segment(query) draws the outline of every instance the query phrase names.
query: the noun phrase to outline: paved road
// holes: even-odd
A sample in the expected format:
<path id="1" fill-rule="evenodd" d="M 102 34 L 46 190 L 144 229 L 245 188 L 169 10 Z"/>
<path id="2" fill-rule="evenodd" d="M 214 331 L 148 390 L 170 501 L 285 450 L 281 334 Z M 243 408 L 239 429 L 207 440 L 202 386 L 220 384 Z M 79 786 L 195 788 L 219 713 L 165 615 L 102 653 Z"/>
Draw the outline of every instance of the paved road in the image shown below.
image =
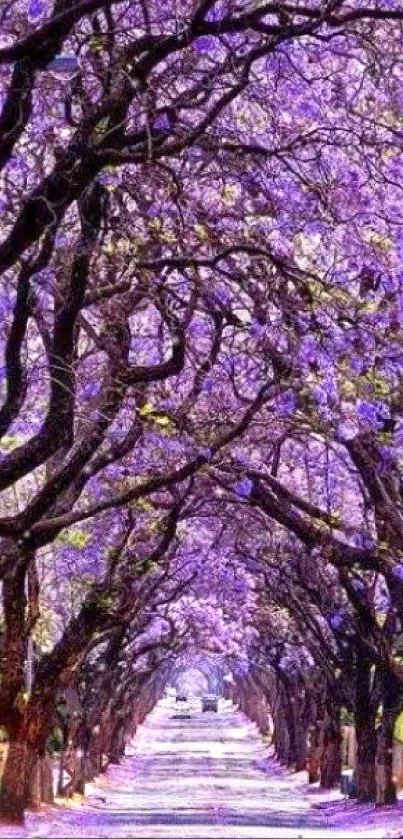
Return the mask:
<path id="1" fill-rule="evenodd" d="M 188 717 L 181 716 L 172 701 L 163 701 L 158 705 L 139 732 L 122 765 L 111 767 L 106 775 L 89 788 L 89 796 L 84 806 L 52 808 L 40 816 L 29 816 L 25 833 L 15 832 L 0 835 L 37 837 L 41 836 L 128 839 L 260 839 L 311 837 L 379 836 L 396 835 L 398 813 L 385 813 L 339 801 L 325 802 L 322 796 L 306 787 L 301 776 L 288 776 L 275 764 L 254 725 L 228 703 L 222 703 L 218 714 L 202 713 L 198 702 L 193 703 Z M 403 810 L 400 810 L 400 824 L 403 825 Z"/>

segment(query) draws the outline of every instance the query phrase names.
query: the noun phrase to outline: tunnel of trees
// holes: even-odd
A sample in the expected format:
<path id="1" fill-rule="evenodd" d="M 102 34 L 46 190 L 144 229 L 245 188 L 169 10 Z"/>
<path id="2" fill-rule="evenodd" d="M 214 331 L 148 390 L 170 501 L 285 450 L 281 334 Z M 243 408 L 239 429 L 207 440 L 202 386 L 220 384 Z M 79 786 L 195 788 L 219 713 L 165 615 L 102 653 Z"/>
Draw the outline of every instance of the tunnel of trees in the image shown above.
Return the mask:
<path id="1" fill-rule="evenodd" d="M 2 0 L 0 11 L 0 542 L 0 726 L 8 745 L 0 792 L 1 817 L 22 821 L 25 809 L 52 799 L 51 767 L 55 751 L 60 755 L 60 795 L 83 792 L 86 781 L 123 756 L 125 744 L 186 660 L 212 661 L 207 678 L 232 674 L 224 689 L 263 727 L 269 709 L 276 755 L 288 767 L 307 768 L 310 780 L 328 788 L 340 783 L 342 719 L 354 720 L 357 740 L 356 793 L 358 800 L 394 803 L 396 792 L 392 768 L 393 731 L 403 705 L 403 487 L 402 266 L 403 12 L 400 0 L 164 0 Z"/>

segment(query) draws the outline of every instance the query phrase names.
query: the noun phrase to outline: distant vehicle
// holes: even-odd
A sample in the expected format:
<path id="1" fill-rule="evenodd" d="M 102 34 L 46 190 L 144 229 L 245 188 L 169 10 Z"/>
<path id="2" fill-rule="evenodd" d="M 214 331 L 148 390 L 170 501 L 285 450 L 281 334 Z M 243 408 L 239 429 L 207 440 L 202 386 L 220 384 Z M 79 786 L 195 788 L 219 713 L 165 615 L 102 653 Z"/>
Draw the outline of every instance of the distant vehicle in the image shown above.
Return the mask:
<path id="1" fill-rule="evenodd" d="M 177 706 L 177 710 L 173 716 L 172 719 L 178 720 L 189 719 L 192 717 L 191 710 L 188 700 L 187 696 L 184 694 L 178 694 L 176 697 Z"/>
<path id="2" fill-rule="evenodd" d="M 218 712 L 218 697 L 214 695 L 207 695 L 202 698 L 202 711 L 205 712 L 209 711 Z"/>

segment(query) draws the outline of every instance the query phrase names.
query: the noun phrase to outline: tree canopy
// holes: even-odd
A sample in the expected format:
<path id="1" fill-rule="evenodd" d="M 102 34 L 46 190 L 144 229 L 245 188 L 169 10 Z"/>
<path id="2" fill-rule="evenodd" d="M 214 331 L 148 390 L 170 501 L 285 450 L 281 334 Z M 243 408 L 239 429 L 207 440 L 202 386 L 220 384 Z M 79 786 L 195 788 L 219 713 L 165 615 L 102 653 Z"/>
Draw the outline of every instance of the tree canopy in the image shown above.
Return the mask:
<path id="1" fill-rule="evenodd" d="M 340 776 L 340 713 L 354 715 L 358 742 L 357 788 L 360 799 L 395 800 L 390 745 L 403 700 L 402 249 L 403 12 L 400 0 L 297 0 L 293 3 L 230 0 L 3 0 L 0 12 L 0 311 L 0 575 L 2 582 L 0 720 L 11 742 L 0 795 L 2 814 L 22 818 L 30 778 L 58 721 L 72 745 L 72 763 L 84 752 L 95 770 L 105 754 L 122 754 L 125 738 L 158 697 L 177 663 L 201 654 L 233 674 L 237 691 L 257 690 L 272 706 L 278 755 L 290 764 L 306 763 L 307 739 L 322 731 L 322 783 L 330 786 Z M 90 771 L 86 763 L 72 769 L 72 787 L 81 785 Z M 299 708 L 305 721 L 301 737 L 294 722 Z M 287 744 L 280 723 L 286 712 Z"/>

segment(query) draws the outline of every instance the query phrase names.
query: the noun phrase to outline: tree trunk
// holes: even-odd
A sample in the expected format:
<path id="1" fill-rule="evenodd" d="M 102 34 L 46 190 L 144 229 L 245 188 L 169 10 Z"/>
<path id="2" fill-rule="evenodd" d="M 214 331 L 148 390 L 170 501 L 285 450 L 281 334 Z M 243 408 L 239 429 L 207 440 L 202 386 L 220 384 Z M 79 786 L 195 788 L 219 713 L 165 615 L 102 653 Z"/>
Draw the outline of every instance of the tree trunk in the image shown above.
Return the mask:
<path id="1" fill-rule="evenodd" d="M 49 721 L 52 711 L 51 706 L 47 708 L 33 699 L 26 703 L 24 714 L 20 716 L 20 726 L 11 734 L 8 757 L 2 781 L 1 798 L 4 816 L 7 803 L 10 799 L 10 787 L 13 799 L 19 789 L 24 793 L 18 792 L 19 797 L 23 803 L 20 807 L 16 805 L 16 812 L 19 813 L 18 820 L 21 821 L 21 807 L 28 807 L 32 809 L 38 809 L 43 801 L 50 803 L 53 799 L 53 776 L 49 781 L 49 772 L 52 777 L 50 754 L 46 753 L 45 745 L 49 732 Z M 16 771 L 18 775 L 18 782 L 15 781 Z"/>
<path id="2" fill-rule="evenodd" d="M 371 682 L 371 662 L 363 655 L 358 654 L 357 658 L 356 675 L 356 693 L 355 716 L 357 751 L 354 778 L 357 799 L 367 802 L 376 800 L 376 774 L 375 770 L 376 750 L 375 712 L 372 699 Z"/>
<path id="3" fill-rule="evenodd" d="M 111 744 L 110 759 L 111 763 L 119 763 L 124 753 L 125 744 L 124 741 L 124 727 L 120 721 L 115 727 Z"/>
<path id="4" fill-rule="evenodd" d="M 96 726 L 91 723 L 89 734 L 87 752 L 87 757 L 86 780 L 91 781 L 101 773 L 102 769 L 102 757 L 104 749 L 105 735 L 105 723 L 104 718 L 105 714 L 105 702 L 102 706 L 104 709 L 101 713 L 100 709 L 97 716 L 100 720 L 102 712 L 102 722 Z"/>
<path id="5" fill-rule="evenodd" d="M 286 762 L 288 768 L 295 768 L 296 762 L 296 729 L 294 720 L 293 705 L 293 698 L 290 694 L 290 690 L 286 689 L 285 694 L 285 712 L 289 733 L 289 751 Z"/>
<path id="6" fill-rule="evenodd" d="M 377 733 L 376 776 L 376 805 L 395 804 L 397 800 L 396 784 L 393 778 L 393 737 L 395 721 L 401 706 L 401 688 L 394 675 L 386 671 L 382 675 L 383 703 L 383 710 L 381 723 Z"/>
<path id="7" fill-rule="evenodd" d="M 27 797 L 26 766 L 27 768 L 27 742 L 24 730 L 21 736 L 10 736 L 8 754 L 4 771 L 1 783 L 0 804 L 0 815 L 3 820 L 12 823 L 23 824 Z"/>
<path id="8" fill-rule="evenodd" d="M 1 666 L 0 705 L 0 723 L 6 726 L 9 737 L 9 749 L 1 784 L 0 799 L 0 817 L 5 821 L 16 823 L 23 823 L 26 798 L 26 774 L 27 756 L 26 701 L 25 688 L 26 629 L 25 610 L 26 603 L 25 588 L 25 572 L 18 563 L 15 572 L 8 575 L 3 581 L 2 598 L 5 628 Z M 16 552 L 15 563 L 19 562 L 20 558 Z"/>
<path id="9" fill-rule="evenodd" d="M 308 746 L 307 759 L 308 781 L 311 784 L 319 782 L 321 777 L 320 768 L 321 770 L 321 759 L 323 747 L 325 710 L 325 702 L 323 694 L 323 685 L 317 684 L 315 692 L 315 698 L 311 697 L 311 707 L 310 716 L 312 721 L 308 729 Z"/>
<path id="10" fill-rule="evenodd" d="M 42 801 L 41 788 L 41 759 L 39 754 L 33 754 L 29 762 L 30 765 L 27 768 L 26 797 L 26 805 L 29 809 L 38 810 Z"/>
<path id="11" fill-rule="evenodd" d="M 297 750 L 296 741 L 296 728 L 294 714 L 294 702 L 292 686 L 288 678 L 280 671 L 277 675 L 278 683 L 279 687 L 278 692 L 279 705 L 277 707 L 277 711 L 275 725 L 279 730 L 280 739 L 275 741 L 279 748 L 278 756 L 280 761 L 288 767 L 295 766 Z"/>
<path id="12" fill-rule="evenodd" d="M 293 717 L 294 743 L 294 757 L 295 771 L 298 772 L 306 769 L 307 759 L 307 733 L 306 726 L 304 723 L 302 711 L 302 699 L 300 693 L 294 702 L 292 707 Z"/>
<path id="13" fill-rule="evenodd" d="M 109 714 L 104 717 L 101 725 L 100 740 L 100 774 L 106 771 L 106 769 L 109 763 L 109 759 L 111 747 L 111 723 L 110 719 Z"/>
<path id="14" fill-rule="evenodd" d="M 66 751 L 63 747 L 60 752 L 58 766 L 57 796 L 63 796 L 63 789 L 64 767 Z"/>
<path id="15" fill-rule="evenodd" d="M 83 733 L 83 721 L 80 719 L 75 721 L 69 731 L 68 736 L 65 742 L 65 747 L 61 757 L 61 764 L 59 770 L 59 777 L 58 794 L 63 797 L 67 797 L 71 796 L 76 792 L 83 794 L 84 781 L 81 775 L 81 770 L 83 763 L 84 755 L 84 751 L 81 746 L 82 741 L 81 737 Z M 65 772 L 69 777 L 68 783 L 64 783 L 64 776 Z"/>
<path id="16" fill-rule="evenodd" d="M 75 757 L 74 768 L 72 779 L 68 794 L 71 796 L 75 794 L 85 796 L 85 778 L 86 760 L 82 749 L 78 749 Z"/>
<path id="17" fill-rule="evenodd" d="M 76 733 L 75 747 L 72 754 L 73 760 L 73 771 L 71 783 L 69 785 L 68 795 L 78 794 L 84 796 L 85 794 L 85 786 L 87 779 L 87 775 L 89 748 L 91 737 L 91 732 L 85 719 L 81 721 Z"/>
<path id="18" fill-rule="evenodd" d="M 34 753 L 28 758 L 27 771 L 27 784 L 26 805 L 29 809 L 38 810 L 42 803 L 49 804 L 54 803 L 53 782 L 53 764 L 51 756 L 45 750 L 42 754 Z"/>
<path id="19" fill-rule="evenodd" d="M 342 739 L 340 725 L 340 709 L 331 705 L 326 713 L 323 730 L 323 744 L 320 762 L 320 786 L 324 789 L 330 789 L 339 786 L 341 779 L 342 758 L 341 749 Z"/>
<path id="20" fill-rule="evenodd" d="M 274 745 L 277 758 L 281 764 L 288 765 L 290 754 L 290 735 L 285 716 L 282 699 L 280 701 L 280 694 L 278 693 L 274 710 Z"/>
<path id="21" fill-rule="evenodd" d="M 87 753 L 85 759 L 85 782 L 91 782 L 98 776 L 100 772 L 100 756 L 97 750 L 91 747 Z"/>
<path id="22" fill-rule="evenodd" d="M 54 804 L 54 793 L 53 770 L 53 760 L 51 755 L 46 750 L 40 761 L 40 788 L 41 802 L 45 804 Z"/>
<path id="23" fill-rule="evenodd" d="M 321 734 L 321 722 L 318 720 L 310 726 L 308 732 L 308 746 L 307 759 L 308 781 L 309 784 L 313 784 L 319 782 L 320 778 L 320 761 L 322 737 Z"/>
<path id="24" fill-rule="evenodd" d="M 396 786 L 393 780 L 393 772 L 392 768 L 393 760 L 393 731 L 395 718 L 394 714 L 388 711 L 384 711 L 383 715 L 382 722 L 377 732 L 376 784 L 376 805 L 395 804 L 397 800 Z"/>

